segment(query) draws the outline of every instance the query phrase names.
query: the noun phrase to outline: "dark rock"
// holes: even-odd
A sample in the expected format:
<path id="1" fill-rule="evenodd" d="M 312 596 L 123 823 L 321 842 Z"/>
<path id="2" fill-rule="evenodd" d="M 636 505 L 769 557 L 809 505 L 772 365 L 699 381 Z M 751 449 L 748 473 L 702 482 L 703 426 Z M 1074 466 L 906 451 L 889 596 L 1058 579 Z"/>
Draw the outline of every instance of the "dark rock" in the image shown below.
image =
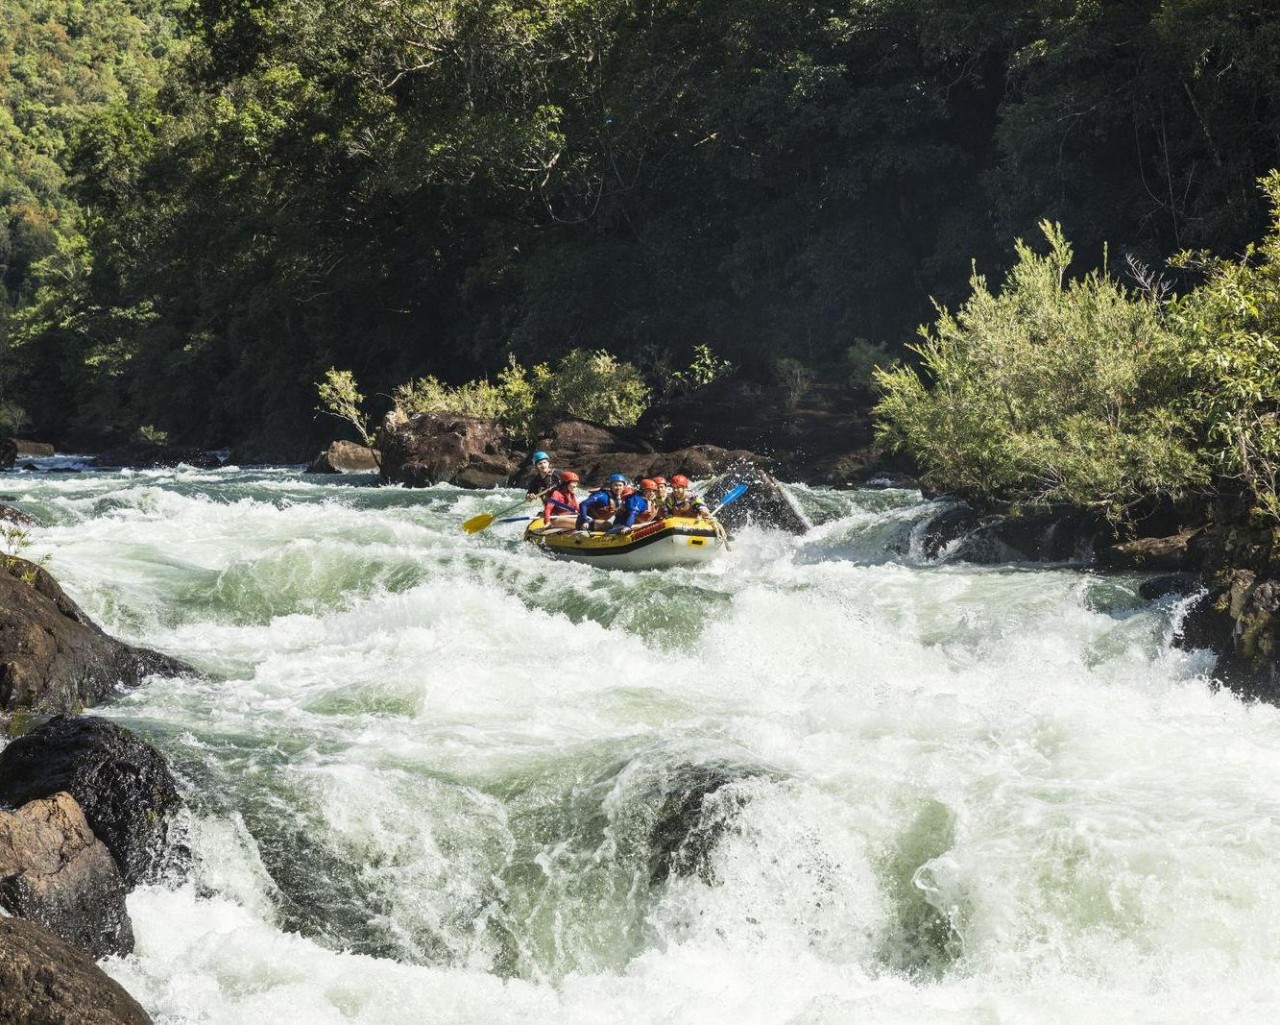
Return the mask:
<path id="1" fill-rule="evenodd" d="M 584 465 L 590 458 L 614 453 L 653 454 L 656 450 L 651 441 L 638 432 L 621 428 L 609 428 L 593 422 L 571 417 L 567 417 L 555 424 L 545 436 L 540 438 L 533 450 L 544 450 L 551 456 L 554 465 L 568 467 Z"/>
<path id="2" fill-rule="evenodd" d="M 127 954 L 133 950 L 133 935 L 125 904 L 125 886 L 117 866 L 106 846 L 94 836 L 77 802 L 66 792 L 28 803 L 12 813 L 0 811 L 0 906 L 14 915 L 40 923 L 56 935 L 96 958 Z"/>
<path id="3" fill-rule="evenodd" d="M 1066 509 L 1015 515 L 1000 513 L 980 513 L 965 503 L 948 503 L 939 505 L 939 511 L 921 530 L 921 545 L 924 556 L 929 559 L 945 558 L 985 565 L 995 565 L 1011 562 L 1051 562 L 1088 561 L 1099 533 L 1105 533 L 1105 524 L 1092 513 Z"/>
<path id="4" fill-rule="evenodd" d="M 169 446 L 138 442 L 106 450 L 96 455 L 95 466 L 99 469 L 146 469 L 172 467 L 181 464 L 200 469 L 216 469 L 222 465 L 222 461 L 216 454 L 200 449 Z"/>
<path id="5" fill-rule="evenodd" d="M 94 964 L 90 957 L 36 924 L 18 919 L 0 918 L 0 1022 L 16 1025 L 150 1025 L 151 1019 L 139 1004 L 119 985 Z"/>
<path id="6" fill-rule="evenodd" d="M 506 484 L 518 469 L 519 461 L 512 453 L 512 441 L 507 431 L 491 419 L 457 414 L 424 413 L 405 419 L 389 415 L 378 434 L 378 448 L 382 454 L 382 477 L 386 481 L 412 487 L 428 487 L 438 483 L 453 483 L 471 487 L 491 487 Z"/>
<path id="7" fill-rule="evenodd" d="M 17 455 L 44 457 L 53 457 L 56 453 L 55 446 L 50 443 L 18 439 L 14 439 L 17 447 Z"/>
<path id="8" fill-rule="evenodd" d="M 1185 572 L 1195 568 L 1197 564 L 1193 542 L 1201 532 L 1199 528 L 1189 528 L 1167 537 L 1145 537 L 1101 548 L 1097 553 L 1097 559 L 1100 566 L 1107 568 L 1146 569 L 1173 572 Z"/>
<path id="9" fill-rule="evenodd" d="M 20 558 L 0 556 L 0 723 L 18 711 L 50 712 L 75 711 L 101 701 L 118 686 L 135 687 L 146 675 L 181 675 L 195 671 L 181 661 L 150 650 L 131 646 L 106 635 L 63 591 L 46 570 Z"/>
<path id="10" fill-rule="evenodd" d="M 376 473 L 379 469 L 379 455 L 377 451 L 353 442 L 339 440 L 331 443 L 328 449 L 318 455 L 305 472 L 330 474 L 345 473 Z"/>
<path id="11" fill-rule="evenodd" d="M 0 521 L 4 521 L 22 527 L 38 526 L 37 521 L 27 513 L 8 505 L 0 505 Z"/>
<path id="12" fill-rule="evenodd" d="M 79 804 L 93 832 L 111 852 L 128 886 L 170 878 L 185 870 L 190 853 L 178 840 L 176 818 L 183 805 L 173 777 L 160 752 L 128 730 L 102 718 L 58 716 L 13 741 L 0 754 L 0 801 L 14 807 L 66 790 Z"/>
<path id="13" fill-rule="evenodd" d="M 1155 600 L 1170 594 L 1189 594 L 1203 586 L 1200 575 L 1192 573 L 1172 573 L 1146 580 L 1139 585 L 1139 595 L 1148 600 Z"/>
<path id="14" fill-rule="evenodd" d="M 684 877 L 696 876 L 709 885 L 716 883 L 710 860 L 715 847 L 730 829 L 737 815 L 749 800 L 748 794 L 733 785 L 762 773 L 727 766 L 692 764 L 680 764 L 664 776 L 649 846 L 650 885 L 664 881 L 671 876 Z"/>
<path id="15" fill-rule="evenodd" d="M 717 518 L 726 528 L 735 529 L 750 524 L 802 534 L 813 528 L 812 523 L 786 487 L 764 470 L 749 464 L 735 466 L 710 483 L 704 496 L 713 510 L 731 489 L 743 483 L 749 489 L 717 514 Z"/>
<path id="16" fill-rule="evenodd" d="M 701 480 L 717 475 L 724 468 L 750 464 L 756 457 L 751 453 L 738 450 L 727 450 L 708 445 L 701 445 L 666 453 L 636 453 L 616 452 L 597 454 L 577 463 L 565 462 L 562 468 L 577 470 L 588 487 L 603 484 L 611 473 L 620 472 L 634 480 L 662 475 L 669 479 L 677 473 Z"/>
<path id="17" fill-rule="evenodd" d="M 18 447 L 16 441 L 11 438 L 0 438 L 0 470 L 5 470 L 9 469 L 14 465 L 18 452 Z"/>

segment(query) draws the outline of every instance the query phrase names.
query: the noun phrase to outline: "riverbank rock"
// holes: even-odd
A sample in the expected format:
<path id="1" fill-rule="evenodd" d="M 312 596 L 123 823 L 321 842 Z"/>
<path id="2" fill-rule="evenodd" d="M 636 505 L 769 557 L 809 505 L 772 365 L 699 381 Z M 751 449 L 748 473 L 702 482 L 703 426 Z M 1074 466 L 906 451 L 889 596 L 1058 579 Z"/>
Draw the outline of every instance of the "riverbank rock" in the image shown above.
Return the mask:
<path id="1" fill-rule="evenodd" d="M 16 441 L 11 438 L 0 438 L 0 470 L 6 470 L 12 468 L 16 460 L 18 453 L 18 447 Z"/>
<path id="2" fill-rule="evenodd" d="M 519 469 L 519 460 L 512 455 L 512 441 L 508 432 L 493 420 L 481 417 L 443 413 L 421 413 L 405 419 L 389 415 L 378 433 L 377 446 L 382 455 L 382 477 L 384 481 L 411 487 L 427 487 L 440 483 L 452 483 L 462 487 L 483 488 L 505 485 Z"/>
<path id="3" fill-rule="evenodd" d="M 160 752 L 122 726 L 101 718 L 58 716 L 11 742 L 0 754 L 0 802 L 15 807 L 65 791 L 77 801 L 92 831 L 108 847 L 128 887 L 174 877 L 185 871 L 190 853 L 180 841 L 177 818 L 184 805 L 174 779 Z"/>
<path id="4" fill-rule="evenodd" d="M 1160 571 L 1171 573 L 1191 571 L 1198 566 L 1200 559 L 1195 543 L 1202 533 L 1202 528 L 1188 528 L 1168 537 L 1145 537 L 1100 548 L 1097 552 L 1098 563 L 1101 567 Z"/>
<path id="5" fill-rule="evenodd" d="M 379 453 L 375 450 L 354 442 L 339 440 L 331 443 L 329 447 L 315 458 L 305 472 L 330 474 L 347 473 L 375 473 L 379 471 Z"/>
<path id="6" fill-rule="evenodd" d="M 40 926 L 20 919 L 0 918 L 0 1023 L 16 1025 L 151 1025 L 151 1020 L 143 1008 L 118 984 L 97 967 L 89 956 Z"/>
<path id="7" fill-rule="evenodd" d="M 55 447 L 52 443 L 18 439 L 14 439 L 17 447 L 17 452 L 19 456 L 52 457 L 56 454 Z"/>
<path id="8" fill-rule="evenodd" d="M 68 793 L 60 792 L 51 797 L 28 802 L 13 812 L 0 811 L 0 907 L 19 917 L 37 922 L 95 959 L 110 955 L 131 953 L 134 933 L 125 907 L 125 885 L 115 862 L 105 845 L 94 836 L 78 804 Z"/>
<path id="9" fill-rule="evenodd" d="M 1086 562 L 1091 556 L 1099 538 L 1110 536 L 1105 521 L 1089 511 L 1065 509 L 1015 515 L 997 512 L 980 512 L 964 502 L 941 502 L 936 514 L 924 524 L 919 535 L 922 555 L 931 560 L 943 557 L 983 565 L 997 565 L 1010 562 Z"/>
<path id="10" fill-rule="evenodd" d="M 195 671 L 180 660 L 146 649 L 131 646 L 106 635 L 64 592 L 46 570 L 18 557 L 0 557 L 0 726 L 19 711 L 42 712 L 75 711 L 101 701 L 119 686 L 134 687 L 147 675 L 181 675 Z"/>

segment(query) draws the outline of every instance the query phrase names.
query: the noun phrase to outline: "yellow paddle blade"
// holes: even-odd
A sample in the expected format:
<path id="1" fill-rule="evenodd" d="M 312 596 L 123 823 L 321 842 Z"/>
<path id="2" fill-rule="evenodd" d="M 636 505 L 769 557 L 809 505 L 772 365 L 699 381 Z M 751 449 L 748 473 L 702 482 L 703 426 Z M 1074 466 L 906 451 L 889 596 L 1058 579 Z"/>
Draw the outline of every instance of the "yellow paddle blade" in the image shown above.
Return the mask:
<path id="1" fill-rule="evenodd" d="M 495 514 L 483 513 L 466 520 L 462 525 L 462 529 L 469 534 L 473 534 L 483 530 L 489 526 L 496 518 Z"/>

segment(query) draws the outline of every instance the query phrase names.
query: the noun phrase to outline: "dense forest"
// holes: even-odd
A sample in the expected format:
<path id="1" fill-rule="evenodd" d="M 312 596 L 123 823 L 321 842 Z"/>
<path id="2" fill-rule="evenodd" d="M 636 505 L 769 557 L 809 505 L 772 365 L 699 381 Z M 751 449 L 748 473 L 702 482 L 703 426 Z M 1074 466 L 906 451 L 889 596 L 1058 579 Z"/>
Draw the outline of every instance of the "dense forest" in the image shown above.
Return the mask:
<path id="1" fill-rule="evenodd" d="M 583 349 L 612 351 L 658 383 L 702 345 L 762 381 L 785 359 L 820 367 L 870 343 L 902 352 L 937 300 L 951 306 L 969 295 L 971 267 L 1002 273 L 1042 219 L 1062 224 L 1080 274 L 1103 262 L 1162 270 L 1171 254 L 1200 248 L 1231 257 L 1263 234 L 1268 210 L 1257 180 L 1280 162 L 1280 3 L 1239 0 L 850 0 L 813 4 L 774 0 L 9 0 L 0 47 L 0 275 L 0 384 L 6 417 L 49 439 L 148 426 L 186 443 L 216 445 L 297 436 L 313 418 L 317 382 L 330 365 L 351 368 L 371 393 L 429 373 L 451 383 Z"/>

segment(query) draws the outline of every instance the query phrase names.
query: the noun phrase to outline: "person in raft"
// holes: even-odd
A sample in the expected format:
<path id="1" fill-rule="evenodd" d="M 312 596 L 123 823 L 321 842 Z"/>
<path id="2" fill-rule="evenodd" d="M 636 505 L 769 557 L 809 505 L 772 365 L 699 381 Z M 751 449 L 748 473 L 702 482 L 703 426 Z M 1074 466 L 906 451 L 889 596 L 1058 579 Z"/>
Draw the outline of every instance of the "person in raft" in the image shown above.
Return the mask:
<path id="1" fill-rule="evenodd" d="M 614 526 L 607 532 L 614 533 L 630 534 L 637 525 L 641 525 L 653 519 L 656 512 L 654 506 L 657 496 L 657 485 L 652 479 L 641 479 L 636 491 L 626 497 L 614 517 Z"/>
<path id="2" fill-rule="evenodd" d="M 689 494 L 688 490 L 690 485 L 689 478 L 682 474 L 676 474 L 671 478 L 672 491 L 666 513 L 667 516 L 690 517 L 704 519 L 710 517 L 710 509 L 702 499 Z"/>
<path id="3" fill-rule="evenodd" d="M 543 451 L 535 451 L 532 456 L 533 470 L 526 486 L 526 501 L 532 501 L 547 494 L 552 490 L 559 487 L 562 477 L 562 472 L 552 469 L 548 454 Z"/>
<path id="4" fill-rule="evenodd" d="M 566 470 L 560 473 L 560 485 L 554 488 L 547 497 L 544 506 L 543 520 L 550 527 L 574 529 L 580 508 L 575 488 L 580 478 L 575 472 Z"/>
<path id="5" fill-rule="evenodd" d="M 607 486 L 594 491 L 579 505 L 576 526 L 578 531 L 607 529 L 611 520 L 622 504 L 627 483 L 626 477 L 618 472 L 610 476 Z"/>
<path id="6" fill-rule="evenodd" d="M 660 515 L 665 515 L 669 506 L 670 488 L 667 479 L 662 476 L 657 476 L 652 478 L 657 487 L 656 509 L 658 510 Z"/>

